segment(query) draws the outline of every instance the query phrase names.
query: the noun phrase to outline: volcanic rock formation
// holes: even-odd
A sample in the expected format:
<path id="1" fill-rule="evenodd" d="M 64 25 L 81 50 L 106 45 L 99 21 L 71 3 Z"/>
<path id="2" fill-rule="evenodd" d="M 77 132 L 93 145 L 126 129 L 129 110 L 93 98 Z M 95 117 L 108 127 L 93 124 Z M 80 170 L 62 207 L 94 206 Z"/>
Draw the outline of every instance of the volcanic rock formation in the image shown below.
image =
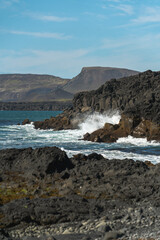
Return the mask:
<path id="1" fill-rule="evenodd" d="M 107 111 L 113 111 L 118 110 L 123 117 L 118 125 L 114 126 L 110 125 L 105 125 L 104 128 L 96 132 L 91 135 L 87 134 L 84 138 L 86 140 L 110 142 L 116 141 L 120 137 L 125 137 L 129 135 L 136 137 L 147 137 L 148 140 L 160 140 L 160 72 L 153 72 L 149 70 L 134 76 L 118 79 L 119 80 L 113 79 L 108 81 L 98 89 L 88 92 L 82 92 L 75 95 L 73 101 L 73 107 L 64 111 L 62 114 L 54 118 L 49 119 L 45 121 L 34 122 L 35 128 L 44 129 L 56 129 L 56 130 L 77 128 L 79 123 L 83 120 L 86 115 L 95 112 L 103 113 Z"/>
<path id="2" fill-rule="evenodd" d="M 107 82 L 95 91 L 86 92 L 82 92 L 74 96 L 73 103 L 73 111 L 80 112 L 89 111 L 93 111 L 102 112 L 110 110 L 118 110 L 122 113 L 127 114 L 130 116 L 138 115 L 146 120 L 150 120 L 156 123 L 159 123 L 160 117 L 160 72 L 153 72 L 149 70 L 143 73 L 134 76 L 122 78 L 117 80 L 113 79 Z"/>
<path id="3" fill-rule="evenodd" d="M 86 133 L 84 136 L 84 140 L 86 140 L 96 142 L 106 142 L 110 143 L 114 142 L 118 140 L 118 138 L 126 137 L 130 135 L 137 138 L 147 138 L 148 141 L 153 140 L 160 141 L 160 125 L 156 124 L 149 120 L 146 120 L 137 116 L 129 117 L 123 114 L 119 123 L 114 125 L 112 124 L 106 123 L 103 128 L 97 130 L 91 133 L 92 134 Z"/>

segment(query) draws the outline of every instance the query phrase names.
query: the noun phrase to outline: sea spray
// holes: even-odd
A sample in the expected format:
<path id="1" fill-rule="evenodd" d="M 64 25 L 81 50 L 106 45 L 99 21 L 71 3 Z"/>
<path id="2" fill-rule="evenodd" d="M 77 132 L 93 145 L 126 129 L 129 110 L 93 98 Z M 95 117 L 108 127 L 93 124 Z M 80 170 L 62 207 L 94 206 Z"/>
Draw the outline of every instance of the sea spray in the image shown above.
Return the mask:
<path id="1" fill-rule="evenodd" d="M 94 118 L 95 113 L 92 117 L 86 118 L 82 125 L 87 126 L 83 129 L 54 131 L 52 130 L 36 130 L 32 124 L 24 125 L 17 125 L 17 122 L 20 122 L 24 120 L 24 116 L 21 116 L 21 111 L 19 114 L 20 117 L 17 121 L 17 112 L 11 111 L 9 118 L 11 122 L 9 124 L 7 119 L 7 123 L 0 124 L 0 149 L 11 148 L 25 148 L 30 147 L 35 148 L 49 146 L 56 146 L 66 151 L 67 155 L 70 157 L 79 153 L 87 155 L 95 152 L 102 155 L 108 159 L 116 159 L 114 158 L 123 159 L 128 158 L 136 160 L 145 161 L 152 161 L 152 163 L 160 163 L 160 143 L 155 143 L 146 141 L 146 139 L 136 139 L 132 137 L 124 138 L 119 139 L 117 142 L 109 144 L 110 143 L 102 143 L 92 142 L 80 140 L 83 136 L 89 130 L 90 124 L 92 128 L 91 131 L 97 129 L 99 125 L 93 129 L 93 125 L 92 120 L 89 125 L 88 119 L 97 119 L 98 125 L 103 118 L 104 120 L 100 126 L 103 127 L 104 123 L 108 121 L 109 122 L 114 124 L 119 122 L 120 118 L 119 113 L 109 114 L 111 113 L 99 114 L 97 112 L 97 118 Z M 31 112 L 25 112 L 26 118 L 30 118 L 33 113 Z M 39 111 L 39 119 L 42 113 Z"/>
<path id="2" fill-rule="evenodd" d="M 128 137 L 123 137 L 118 139 L 116 142 L 120 144 L 125 144 L 139 146 L 159 146 L 160 144 L 160 143 L 157 142 L 153 140 L 154 141 L 147 141 L 147 138 L 136 138 L 129 135 Z"/>
<path id="3" fill-rule="evenodd" d="M 118 111 L 116 112 L 106 112 L 102 114 L 101 114 L 97 112 L 90 115 L 86 115 L 82 122 L 79 124 L 79 128 L 82 134 L 89 133 L 93 132 L 94 131 L 103 127 L 105 123 L 118 124 L 120 120 L 121 117 Z"/>

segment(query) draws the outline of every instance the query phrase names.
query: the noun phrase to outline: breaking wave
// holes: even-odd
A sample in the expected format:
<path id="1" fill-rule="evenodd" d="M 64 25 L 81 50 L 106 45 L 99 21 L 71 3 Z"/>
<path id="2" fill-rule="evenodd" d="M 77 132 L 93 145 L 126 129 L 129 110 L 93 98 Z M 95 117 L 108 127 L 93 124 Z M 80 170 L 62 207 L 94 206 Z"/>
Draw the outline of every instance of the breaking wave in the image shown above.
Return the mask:
<path id="1" fill-rule="evenodd" d="M 110 143 L 99 143 L 80 140 L 86 132 L 91 132 L 97 129 L 102 127 L 106 122 L 114 124 L 118 123 L 120 119 L 119 113 L 100 114 L 96 113 L 92 115 L 87 116 L 84 120 L 79 126 L 79 130 L 64 130 L 60 131 L 46 130 L 36 130 L 32 124 L 24 125 L 0 125 L 0 149 L 9 148 L 25 148 L 30 147 L 35 148 L 47 146 L 56 146 L 66 151 L 67 155 L 70 157 L 76 154 L 81 153 L 87 155 L 94 152 L 101 154 L 105 157 L 109 159 L 115 158 L 120 159 L 130 158 L 131 159 L 144 161 L 148 160 L 154 163 L 160 163 L 160 144 L 153 141 L 149 142 L 144 138 L 134 138 L 130 136 L 126 138 L 121 138 L 117 140 L 117 142 L 109 144 Z"/>
<path id="2" fill-rule="evenodd" d="M 160 143 L 157 142 L 153 140 L 154 141 L 147 141 L 147 138 L 137 138 L 130 136 L 126 137 L 123 137 L 118 139 L 117 142 L 117 143 L 122 144 L 129 144 L 137 146 L 159 146 L 160 144 Z"/>
<path id="3" fill-rule="evenodd" d="M 98 113 L 95 113 L 90 115 L 86 115 L 86 116 L 82 123 L 79 124 L 80 131 L 84 134 L 88 132 L 89 133 L 90 133 L 94 131 L 103 127 L 105 123 L 118 124 L 120 120 L 121 117 L 118 111 L 116 112 L 107 112 L 102 114 Z"/>

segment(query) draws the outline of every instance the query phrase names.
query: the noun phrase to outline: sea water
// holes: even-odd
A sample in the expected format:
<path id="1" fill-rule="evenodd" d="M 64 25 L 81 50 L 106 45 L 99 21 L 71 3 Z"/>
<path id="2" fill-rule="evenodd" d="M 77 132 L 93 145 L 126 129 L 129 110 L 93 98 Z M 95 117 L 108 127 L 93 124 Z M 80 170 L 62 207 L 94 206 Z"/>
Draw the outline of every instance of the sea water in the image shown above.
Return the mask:
<path id="1" fill-rule="evenodd" d="M 55 111 L 0 111 L 0 149 L 13 148 L 25 148 L 30 147 L 35 148 L 47 146 L 56 146 L 60 148 L 65 151 L 69 157 L 70 157 L 79 153 L 82 153 L 87 155 L 94 152 L 101 154 L 105 157 L 109 159 L 117 158 L 122 160 L 126 158 L 143 161 L 150 161 L 154 163 L 160 163 L 160 143 L 153 141 L 149 142 L 144 138 L 139 138 L 137 139 L 130 136 L 126 138 L 122 138 L 118 139 L 116 143 L 100 143 L 85 141 L 81 140 L 86 132 L 91 132 L 99 128 L 103 127 L 104 123 L 108 122 L 114 124 L 118 123 L 120 119 L 120 116 L 118 112 L 101 114 L 97 113 L 87 116 L 84 121 L 79 124 L 79 129 L 75 130 L 64 130 L 60 131 L 46 130 L 36 130 L 32 123 L 27 125 L 16 125 L 21 122 L 28 117 L 31 121 L 42 120 L 58 115 L 61 112 Z"/>

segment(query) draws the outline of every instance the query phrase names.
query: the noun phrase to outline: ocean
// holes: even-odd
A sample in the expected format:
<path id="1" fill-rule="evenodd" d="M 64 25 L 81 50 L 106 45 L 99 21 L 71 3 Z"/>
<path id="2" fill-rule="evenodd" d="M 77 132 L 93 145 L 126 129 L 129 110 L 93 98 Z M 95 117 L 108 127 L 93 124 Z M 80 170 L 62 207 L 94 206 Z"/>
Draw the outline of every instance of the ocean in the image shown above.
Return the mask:
<path id="1" fill-rule="evenodd" d="M 85 141 L 82 140 L 83 136 L 86 132 L 91 132 L 103 126 L 105 122 L 113 123 L 114 124 L 118 123 L 120 119 L 120 115 L 118 113 L 110 113 L 100 114 L 96 113 L 87 117 L 79 126 L 79 130 L 64 130 L 60 131 L 46 130 L 35 130 L 33 124 L 24 125 L 24 126 L 17 124 L 22 122 L 24 119 L 28 118 L 32 121 L 43 120 L 57 115 L 62 112 L 56 111 L 0 111 L 0 149 L 13 148 L 25 148 L 30 147 L 35 148 L 49 146 L 56 146 L 65 151 L 69 157 L 70 157 L 79 153 L 82 153 L 87 155 L 94 152 L 101 154 L 105 157 L 109 159 L 115 159 L 113 158 L 122 159 L 128 158 L 130 159 L 144 161 L 150 161 L 155 164 L 160 162 L 160 143 L 153 141 L 148 143 L 146 139 L 142 138 L 137 139 L 130 136 L 126 138 L 121 138 L 115 143 L 97 143 Z"/>

